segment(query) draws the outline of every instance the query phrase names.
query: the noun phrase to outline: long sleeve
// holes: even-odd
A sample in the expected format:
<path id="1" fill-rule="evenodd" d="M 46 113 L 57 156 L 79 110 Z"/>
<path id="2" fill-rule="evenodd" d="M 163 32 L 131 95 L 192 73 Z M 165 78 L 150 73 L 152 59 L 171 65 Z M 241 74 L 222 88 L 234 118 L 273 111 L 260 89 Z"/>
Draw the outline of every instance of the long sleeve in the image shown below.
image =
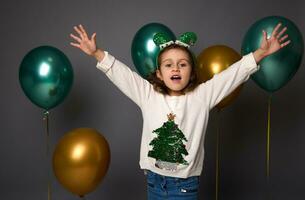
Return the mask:
<path id="1" fill-rule="evenodd" d="M 117 60 L 111 55 L 107 52 L 105 52 L 105 56 L 103 60 L 97 63 L 97 68 L 104 72 L 107 77 L 127 96 L 133 101 L 140 107 L 144 104 L 142 103 L 148 100 L 149 94 L 153 91 L 153 87 L 148 81 L 144 79 L 135 72 L 131 70 L 131 69 L 121 62 Z"/>
<path id="2" fill-rule="evenodd" d="M 252 52 L 247 55 L 243 56 L 243 58 L 230 66 L 225 70 L 220 73 L 213 76 L 213 78 L 199 85 L 195 92 L 198 97 L 206 102 L 210 109 L 211 109 L 216 105 L 224 98 L 240 85 L 249 79 L 250 75 L 259 70 L 259 65 L 257 65 Z"/>

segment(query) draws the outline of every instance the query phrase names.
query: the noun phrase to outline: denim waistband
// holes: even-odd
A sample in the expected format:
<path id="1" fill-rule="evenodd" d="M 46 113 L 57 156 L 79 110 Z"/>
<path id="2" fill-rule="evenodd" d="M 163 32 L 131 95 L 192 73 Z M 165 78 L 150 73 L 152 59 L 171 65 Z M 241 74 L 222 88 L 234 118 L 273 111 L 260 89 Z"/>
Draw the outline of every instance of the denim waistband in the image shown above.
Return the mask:
<path id="1" fill-rule="evenodd" d="M 194 176 L 186 178 L 182 178 L 176 177 L 166 176 L 155 173 L 149 170 L 145 170 L 144 172 L 146 175 L 148 179 L 155 179 L 156 181 L 160 180 L 159 181 L 167 180 L 169 182 L 178 182 L 182 181 L 184 182 L 189 180 L 190 181 L 191 181 L 195 179 L 199 180 L 199 176 Z"/>

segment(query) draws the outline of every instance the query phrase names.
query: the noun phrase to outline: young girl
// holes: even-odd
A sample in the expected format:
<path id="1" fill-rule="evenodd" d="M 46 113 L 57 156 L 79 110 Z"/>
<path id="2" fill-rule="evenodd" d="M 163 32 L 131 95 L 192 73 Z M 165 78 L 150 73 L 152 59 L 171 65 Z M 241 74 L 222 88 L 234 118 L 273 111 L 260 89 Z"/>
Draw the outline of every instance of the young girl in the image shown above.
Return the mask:
<path id="1" fill-rule="evenodd" d="M 235 63 L 226 70 L 216 75 L 210 80 L 201 84 L 197 83 L 194 60 L 188 48 L 174 42 L 160 51 L 158 58 L 158 68 L 151 77 L 150 82 L 144 79 L 107 52 L 96 47 L 96 32 L 89 38 L 82 24 L 73 28 L 79 35 L 69 34 L 76 41 L 70 43 L 98 61 L 97 66 L 119 89 L 139 106 L 142 112 L 143 120 L 143 125 L 140 156 L 140 167 L 145 170 L 147 176 L 148 200 L 166 199 L 173 200 L 196 200 L 198 196 L 199 177 L 202 171 L 204 156 L 204 139 L 210 110 L 237 87 L 248 79 L 250 75 L 259 69 L 258 63 L 265 57 L 277 51 L 290 43 L 287 39 L 288 35 L 282 36 L 286 30 L 286 26 L 280 31 L 281 24 L 278 24 L 273 31 L 271 37 L 267 39 L 267 34 L 263 30 L 263 38 L 260 48 L 254 52 L 244 56 L 241 60 Z"/>

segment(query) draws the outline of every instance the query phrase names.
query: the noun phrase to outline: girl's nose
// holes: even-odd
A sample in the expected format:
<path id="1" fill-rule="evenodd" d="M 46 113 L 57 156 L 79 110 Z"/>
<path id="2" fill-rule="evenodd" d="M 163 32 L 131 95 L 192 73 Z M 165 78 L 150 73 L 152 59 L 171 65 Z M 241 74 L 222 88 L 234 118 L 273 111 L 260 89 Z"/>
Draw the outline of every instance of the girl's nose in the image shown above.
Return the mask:
<path id="1" fill-rule="evenodd" d="M 180 69 L 178 65 L 174 65 L 173 70 L 174 71 L 179 71 Z"/>

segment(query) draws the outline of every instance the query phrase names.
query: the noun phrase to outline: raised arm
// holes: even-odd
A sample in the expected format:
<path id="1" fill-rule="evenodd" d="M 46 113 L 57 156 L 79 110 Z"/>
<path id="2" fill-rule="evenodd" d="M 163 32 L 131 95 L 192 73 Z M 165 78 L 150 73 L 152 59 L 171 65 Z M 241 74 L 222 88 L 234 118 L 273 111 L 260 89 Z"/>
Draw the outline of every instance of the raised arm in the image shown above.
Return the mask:
<path id="1" fill-rule="evenodd" d="M 228 95 L 241 84 L 249 79 L 250 75 L 259 70 L 258 64 L 263 58 L 276 52 L 290 43 L 290 40 L 284 41 L 288 38 L 288 34 L 282 36 L 288 28 L 284 27 L 281 31 L 280 29 L 281 24 L 278 24 L 274 29 L 270 37 L 267 39 L 267 34 L 263 29 L 263 39 L 259 48 L 255 51 L 245 56 L 239 61 L 235 63 L 225 70 L 218 74 L 208 81 L 199 85 L 197 89 L 195 94 L 201 99 L 206 102 L 210 109 L 216 105 L 224 98 Z"/>
<path id="2" fill-rule="evenodd" d="M 127 96 L 132 100 L 139 106 L 141 107 L 142 103 L 146 101 L 151 91 L 153 90 L 151 85 L 148 81 L 144 79 L 135 72 L 134 72 L 128 67 L 124 64 L 117 60 L 112 56 L 106 52 L 101 49 L 97 48 L 96 43 L 96 33 L 93 33 L 89 40 L 88 34 L 82 25 L 74 26 L 74 30 L 77 32 L 78 36 L 71 33 L 70 35 L 75 41 L 70 43 L 74 47 L 78 48 L 88 55 L 94 57 L 98 61 L 97 68 L 104 72 L 109 79 Z"/>

